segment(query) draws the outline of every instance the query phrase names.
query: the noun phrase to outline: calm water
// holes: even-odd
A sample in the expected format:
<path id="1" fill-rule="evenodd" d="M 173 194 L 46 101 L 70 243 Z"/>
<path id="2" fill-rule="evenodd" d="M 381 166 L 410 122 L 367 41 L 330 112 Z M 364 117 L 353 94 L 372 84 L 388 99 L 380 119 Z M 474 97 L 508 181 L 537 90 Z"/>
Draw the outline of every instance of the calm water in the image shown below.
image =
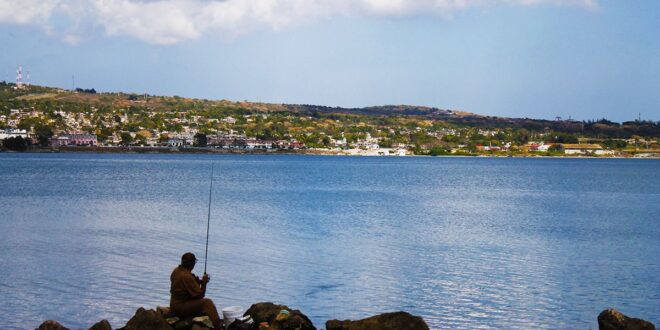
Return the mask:
<path id="1" fill-rule="evenodd" d="M 572 159 L 402 158 L 267 156 L 37 154 L 0 154 L 0 328 L 34 328 L 46 319 L 59 319 L 65 326 L 86 328 L 104 317 L 115 327 L 123 326 L 139 306 L 168 305 L 169 276 L 184 251 L 192 251 L 203 259 L 211 161 L 216 165 L 208 269 L 212 277 L 207 294 L 221 307 L 273 300 L 303 310 L 320 329 L 331 318 L 356 319 L 387 311 L 404 310 L 422 316 L 433 329 L 523 329 L 536 328 L 595 329 L 598 312 L 613 305 L 628 314 L 660 324 L 660 160 Z"/>

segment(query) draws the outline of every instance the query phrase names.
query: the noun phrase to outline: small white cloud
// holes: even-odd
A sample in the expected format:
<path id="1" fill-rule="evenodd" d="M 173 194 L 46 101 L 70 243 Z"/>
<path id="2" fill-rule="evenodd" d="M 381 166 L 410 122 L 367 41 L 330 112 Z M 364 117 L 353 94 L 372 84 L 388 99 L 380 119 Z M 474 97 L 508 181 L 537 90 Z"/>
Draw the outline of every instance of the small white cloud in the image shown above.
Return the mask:
<path id="1" fill-rule="evenodd" d="M 64 42 L 65 42 L 72 45 L 76 45 L 80 43 L 81 38 L 79 36 L 75 35 L 66 35 L 62 38 Z"/>
<path id="2" fill-rule="evenodd" d="M 210 33 L 228 37 L 244 34 L 256 29 L 279 29 L 311 20 L 339 16 L 360 16 L 403 17 L 415 15 L 445 16 L 457 11 L 477 7 L 501 4 L 533 6 L 544 5 L 576 6 L 592 10 L 598 9 L 598 0 L 388 0 L 217 0 L 213 1 L 197 0 L 73 0 L 66 1 L 50 0 L 0 0 L 0 24 L 29 25 L 41 26 L 44 30 L 61 35 L 66 42 L 80 42 L 76 32 L 84 27 L 97 26 L 109 36 L 127 36 L 155 44 L 175 44 L 185 40 L 195 39 Z M 53 20 L 62 21 L 61 17 L 65 17 L 70 26 L 62 28 L 53 27 Z"/>

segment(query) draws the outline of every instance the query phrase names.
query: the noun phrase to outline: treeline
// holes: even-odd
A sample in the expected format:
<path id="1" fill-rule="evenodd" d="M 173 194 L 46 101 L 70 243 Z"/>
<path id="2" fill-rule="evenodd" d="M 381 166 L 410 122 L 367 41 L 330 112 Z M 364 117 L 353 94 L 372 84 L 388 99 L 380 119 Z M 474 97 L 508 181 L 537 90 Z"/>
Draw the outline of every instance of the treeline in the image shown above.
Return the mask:
<path id="1" fill-rule="evenodd" d="M 76 92 L 82 93 L 95 94 L 97 93 L 95 89 L 93 88 L 89 89 L 75 88 Z"/>
<path id="2" fill-rule="evenodd" d="M 430 107 L 412 106 L 380 106 L 361 108 L 344 108 L 301 104 L 286 106 L 289 110 L 316 117 L 323 117 L 323 115 L 340 114 L 346 114 L 385 117 L 397 117 L 402 116 L 417 117 L 421 119 L 436 120 L 460 127 L 469 127 L 487 129 L 524 129 L 535 132 L 546 132 L 550 131 L 580 135 L 586 137 L 607 139 L 618 138 L 630 138 L 636 135 L 646 137 L 660 137 L 660 121 L 638 120 L 618 123 L 605 119 L 583 121 L 569 120 L 550 120 L 523 118 L 511 118 L 474 115 L 456 115 L 453 111 Z"/>
<path id="3" fill-rule="evenodd" d="M 13 151 L 26 151 L 31 144 L 31 141 L 22 137 L 23 136 L 18 136 L 16 137 L 12 137 L 4 139 L 0 141 L 2 145 L 3 149 L 5 149 Z"/>

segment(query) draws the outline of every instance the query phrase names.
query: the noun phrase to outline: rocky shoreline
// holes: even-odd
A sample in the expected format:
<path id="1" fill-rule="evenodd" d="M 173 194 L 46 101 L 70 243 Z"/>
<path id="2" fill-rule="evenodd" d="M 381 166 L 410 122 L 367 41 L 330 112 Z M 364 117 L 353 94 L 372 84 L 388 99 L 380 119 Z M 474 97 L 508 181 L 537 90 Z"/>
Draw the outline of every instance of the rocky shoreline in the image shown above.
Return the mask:
<path id="1" fill-rule="evenodd" d="M 252 305 L 243 315 L 244 317 L 224 326 L 229 330 L 317 330 L 309 318 L 299 310 L 292 309 L 285 305 L 279 305 L 268 302 L 260 302 Z M 204 316 L 185 319 L 181 319 L 171 314 L 168 307 L 160 307 L 148 310 L 140 307 L 126 325 L 115 329 L 120 330 L 209 330 L 214 328 L 209 318 Z M 385 313 L 359 320 L 328 320 L 325 325 L 325 330 L 429 330 L 428 325 L 421 317 L 412 315 L 406 312 Z M 611 308 L 603 311 L 597 316 L 599 330 L 655 330 L 655 325 L 647 321 L 626 316 L 617 310 Z M 46 320 L 35 330 L 70 330 L 58 322 L 53 320 Z M 89 330 L 113 330 L 108 320 L 101 320 L 89 328 Z"/>

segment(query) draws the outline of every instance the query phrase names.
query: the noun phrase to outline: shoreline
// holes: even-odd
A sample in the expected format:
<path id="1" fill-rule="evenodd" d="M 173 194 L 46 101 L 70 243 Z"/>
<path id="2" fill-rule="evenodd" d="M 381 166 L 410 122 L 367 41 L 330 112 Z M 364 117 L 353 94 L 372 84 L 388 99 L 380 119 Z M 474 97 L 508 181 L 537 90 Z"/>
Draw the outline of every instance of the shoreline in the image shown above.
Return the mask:
<path id="1" fill-rule="evenodd" d="M 268 329 L 291 330 L 315 330 L 320 329 L 301 310 L 270 302 L 260 302 L 251 305 L 244 313 L 242 306 L 232 306 L 239 311 L 234 315 L 227 313 L 223 310 L 219 322 L 222 329 Z M 124 326 L 116 329 L 137 330 L 209 330 L 215 329 L 209 316 L 201 314 L 181 318 L 172 313 L 169 307 L 158 306 L 154 309 L 146 309 L 140 306 Z M 381 313 L 356 320 L 344 319 L 328 319 L 324 324 L 326 330 L 371 329 L 394 330 L 406 329 L 413 330 L 429 330 L 430 328 L 422 316 L 414 315 L 402 310 Z M 618 330 L 622 329 L 655 330 L 655 325 L 651 322 L 644 319 L 629 316 L 611 307 L 600 312 L 596 318 L 599 330 Z M 52 319 L 42 322 L 36 330 L 70 330 L 57 321 Z M 113 330 L 110 322 L 105 318 L 93 325 L 89 330 Z"/>
<path id="2" fill-rule="evenodd" d="M 581 155 L 542 155 L 526 154 L 514 155 L 476 154 L 469 155 L 463 154 L 457 155 L 453 154 L 432 156 L 430 155 L 388 155 L 366 154 L 357 154 L 335 150 L 285 149 L 256 149 L 248 150 L 244 149 L 192 148 L 148 147 L 85 147 L 62 147 L 58 148 L 46 147 L 31 147 L 24 151 L 0 150 L 0 154 L 3 153 L 72 153 L 143 154 L 207 154 L 230 155 L 306 155 L 329 156 L 364 157 L 384 157 L 388 158 L 411 157 L 433 157 L 442 158 L 446 157 L 455 158 L 558 158 L 581 159 L 660 159 L 660 155 L 651 155 L 643 157 L 627 156 L 603 156 Z"/>

